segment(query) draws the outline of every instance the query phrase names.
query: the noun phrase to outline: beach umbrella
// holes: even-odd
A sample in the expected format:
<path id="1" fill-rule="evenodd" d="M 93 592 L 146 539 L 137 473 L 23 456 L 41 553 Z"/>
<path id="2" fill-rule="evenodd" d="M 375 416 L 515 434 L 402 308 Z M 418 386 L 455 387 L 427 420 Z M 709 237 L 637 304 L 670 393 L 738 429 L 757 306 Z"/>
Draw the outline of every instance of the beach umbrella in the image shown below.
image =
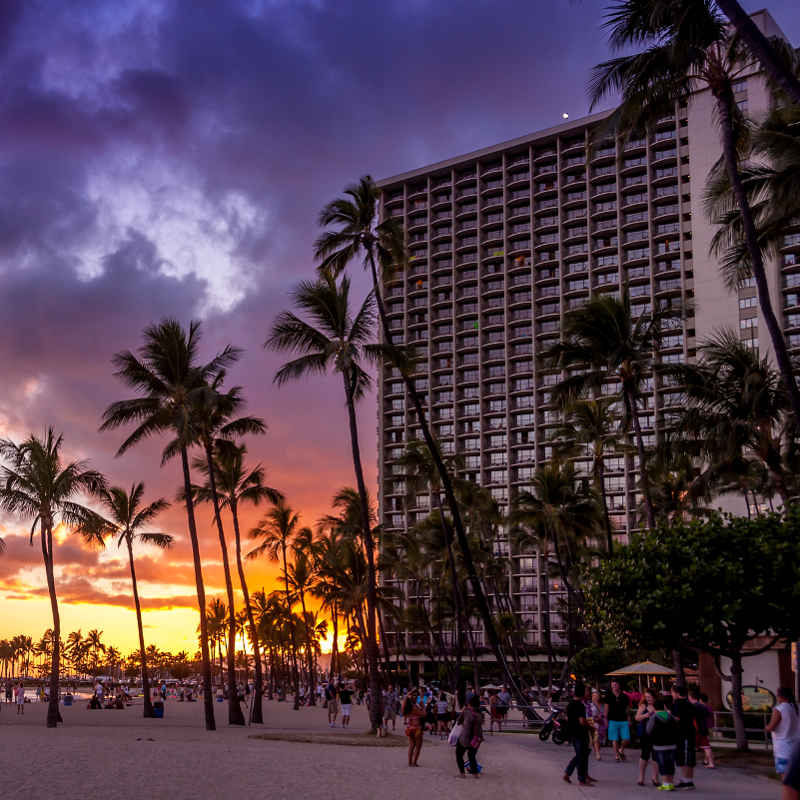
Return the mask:
<path id="1" fill-rule="evenodd" d="M 605 674 L 608 677 L 629 677 L 636 676 L 638 680 L 640 693 L 641 691 L 641 680 L 642 676 L 655 676 L 660 677 L 663 682 L 663 678 L 675 676 L 676 672 L 670 668 L 648 660 L 626 666 L 614 671 Z"/>

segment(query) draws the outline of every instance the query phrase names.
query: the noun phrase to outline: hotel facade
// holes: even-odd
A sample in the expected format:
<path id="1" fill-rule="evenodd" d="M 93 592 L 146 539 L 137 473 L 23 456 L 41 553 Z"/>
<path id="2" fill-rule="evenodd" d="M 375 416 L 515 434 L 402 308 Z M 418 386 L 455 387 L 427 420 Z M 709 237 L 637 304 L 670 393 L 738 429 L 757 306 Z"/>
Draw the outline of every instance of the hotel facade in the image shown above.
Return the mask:
<path id="1" fill-rule="evenodd" d="M 383 289 L 393 342 L 415 345 L 421 358 L 415 378 L 433 432 L 445 454 L 460 456 L 466 477 L 488 489 L 503 513 L 530 484 L 534 471 L 554 456 L 554 441 L 563 419 L 551 393 L 565 373 L 544 366 L 539 356 L 559 339 L 565 316 L 595 296 L 627 290 L 634 316 L 675 303 L 690 311 L 664 331 L 659 358 L 666 363 L 692 362 L 703 340 L 722 327 L 736 329 L 743 340 L 766 354 L 772 351 L 751 281 L 732 293 L 724 285 L 709 246 L 715 229 L 703 210 L 705 179 L 722 152 L 710 92 L 701 90 L 642 135 L 623 140 L 603 135 L 604 112 L 382 180 L 381 215 L 401 222 L 410 256 L 407 270 L 387 275 Z M 387 366 L 379 382 L 379 469 L 381 522 L 387 531 L 408 529 L 429 515 L 432 500 L 426 492 L 410 494 L 398 462 L 408 441 L 422 438 L 400 376 Z M 558 606 L 562 588 L 536 552 L 518 552 L 502 524 L 494 542 L 495 553 L 510 559 L 508 592 L 533 650 L 543 647 L 543 592 L 550 581 L 550 630 L 554 646 L 566 644 L 566 625 Z M 780 254 L 768 264 L 773 304 L 783 322 L 790 347 L 800 349 L 800 231 L 787 232 Z M 618 451 L 604 458 L 611 523 L 620 536 L 638 526 L 638 463 L 631 453 Z M 682 389 L 663 378 L 649 377 L 638 415 L 647 445 L 654 445 L 657 429 L 668 429 L 683 401 Z M 741 75 L 735 85 L 737 104 L 754 119 L 767 112 L 769 101 L 763 79 L 755 72 Z M 421 634 L 388 632 L 394 651 L 419 652 Z M 768 35 L 781 33 L 767 11 L 753 17 Z M 576 473 L 589 476 L 591 461 L 576 458 Z M 473 619 L 474 637 L 483 644 L 481 625 Z M 619 387 L 610 380 L 603 392 L 615 396 Z"/>

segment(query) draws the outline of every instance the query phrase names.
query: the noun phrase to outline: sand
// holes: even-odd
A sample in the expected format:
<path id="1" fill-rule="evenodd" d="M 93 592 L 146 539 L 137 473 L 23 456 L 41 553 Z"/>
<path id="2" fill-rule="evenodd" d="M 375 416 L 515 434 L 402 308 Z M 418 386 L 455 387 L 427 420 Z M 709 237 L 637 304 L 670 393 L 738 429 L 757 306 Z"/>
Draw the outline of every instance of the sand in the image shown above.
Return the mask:
<path id="1" fill-rule="evenodd" d="M 15 706 L 3 704 L 0 714 L 0 761 L 2 796 L 11 800 L 40 800 L 49 796 L 61 800 L 196 800 L 200 798 L 263 798 L 292 800 L 342 798 L 394 800 L 422 800 L 458 796 L 460 800 L 500 798 L 563 800 L 567 798 L 638 798 L 656 791 L 636 786 L 636 763 L 591 762 L 590 771 L 601 782 L 591 789 L 562 783 L 561 773 L 570 756 L 569 747 L 539 742 L 535 736 L 512 733 L 488 737 L 479 752 L 479 762 L 486 767 L 481 779 L 457 779 L 453 748 L 426 735 L 418 769 L 407 768 L 405 749 L 249 739 L 257 733 L 306 732 L 341 735 L 355 741 L 367 725 L 366 709 L 354 705 L 351 731 L 331 730 L 322 707 L 293 710 L 290 703 L 264 702 L 266 725 L 241 728 L 228 727 L 226 705 L 214 703 L 219 730 L 207 734 L 202 725 L 202 704 L 168 701 L 164 720 L 143 720 L 139 705 L 123 710 L 87 711 L 83 705 L 62 709 L 65 725 L 56 730 L 44 728 L 45 705 L 27 704 L 24 717 L 15 717 Z M 750 800 L 772 800 L 780 794 L 776 783 L 728 768 L 713 771 L 698 769 L 696 798 L 746 798 Z M 400 720 L 397 735 L 403 735 Z"/>

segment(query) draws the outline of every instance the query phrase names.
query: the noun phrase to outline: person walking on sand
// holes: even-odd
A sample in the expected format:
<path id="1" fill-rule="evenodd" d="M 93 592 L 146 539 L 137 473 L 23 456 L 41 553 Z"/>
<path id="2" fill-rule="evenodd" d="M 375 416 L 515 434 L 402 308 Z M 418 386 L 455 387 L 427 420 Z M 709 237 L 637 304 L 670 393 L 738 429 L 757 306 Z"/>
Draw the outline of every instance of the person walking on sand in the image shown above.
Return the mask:
<path id="1" fill-rule="evenodd" d="M 590 751 L 590 723 L 586 715 L 586 707 L 584 702 L 586 691 L 584 683 L 577 682 L 574 688 L 574 695 L 567 707 L 567 736 L 573 746 L 575 754 L 565 769 L 563 776 L 564 782 L 571 783 L 571 775 L 577 769 L 579 784 L 585 786 L 593 784 L 597 781 L 588 775 L 588 763 Z"/>
<path id="2" fill-rule="evenodd" d="M 401 713 L 404 718 L 405 726 L 405 733 L 409 741 L 408 752 L 408 766 L 419 766 L 418 761 L 424 737 L 423 724 L 426 713 L 424 707 L 420 701 L 418 688 L 412 688 L 406 696 Z"/>
<path id="3" fill-rule="evenodd" d="M 17 715 L 24 715 L 24 704 L 25 700 L 24 689 L 22 681 L 20 681 L 16 687 L 14 691 L 17 708 Z"/>
<path id="4" fill-rule="evenodd" d="M 478 748 L 483 740 L 482 715 L 480 708 L 480 699 L 477 694 L 473 694 L 468 703 L 462 711 L 458 721 L 462 726 L 456 745 L 455 755 L 460 777 L 465 778 L 464 756 L 467 756 L 470 774 L 476 779 L 480 777 L 476 756 Z"/>
<path id="5" fill-rule="evenodd" d="M 778 775 L 782 776 L 786 773 L 791 755 L 795 745 L 800 743 L 800 716 L 793 692 L 790 688 L 784 687 L 777 690 L 778 703 L 773 710 L 770 721 L 764 729 L 772 734 L 775 770 Z"/>
<path id="6" fill-rule="evenodd" d="M 621 684 L 615 680 L 611 684 L 611 688 L 605 699 L 605 715 L 608 726 L 608 740 L 612 742 L 616 761 L 625 761 L 625 749 L 630 739 L 630 730 L 628 718 L 629 697 L 622 692 Z"/>
<path id="7" fill-rule="evenodd" d="M 329 727 L 334 728 L 336 725 L 336 721 L 338 713 L 338 693 L 333 680 L 331 680 L 325 690 L 325 696 L 327 704 L 328 718 Z"/>
<path id="8" fill-rule="evenodd" d="M 393 732 L 396 728 L 397 694 L 391 683 L 385 693 L 384 702 L 383 722 L 384 730 L 388 735 L 388 725 L 391 720 Z"/>

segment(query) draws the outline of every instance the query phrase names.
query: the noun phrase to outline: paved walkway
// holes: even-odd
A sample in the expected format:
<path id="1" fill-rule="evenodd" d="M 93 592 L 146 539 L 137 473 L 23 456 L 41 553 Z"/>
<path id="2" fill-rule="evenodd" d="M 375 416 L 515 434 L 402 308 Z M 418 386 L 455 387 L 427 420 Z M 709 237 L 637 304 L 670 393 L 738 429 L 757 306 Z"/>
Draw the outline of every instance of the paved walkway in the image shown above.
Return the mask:
<path id="1" fill-rule="evenodd" d="M 62 710 L 66 725 L 54 731 L 44 728 L 45 706 L 27 705 L 25 717 L 14 717 L 14 706 L 4 705 L 0 714 L 0 767 L 4 797 L 26 800 L 54 797 L 63 800 L 196 800 L 200 798 L 234 799 L 252 797 L 322 800 L 341 799 L 421 800 L 450 797 L 458 793 L 459 800 L 513 798 L 520 800 L 563 800 L 574 798 L 620 799 L 662 796 L 651 787 L 636 787 L 636 763 L 591 762 L 591 773 L 601 782 L 590 789 L 563 783 L 560 776 L 570 756 L 570 748 L 541 742 L 533 735 L 507 734 L 487 738 L 478 755 L 486 770 L 480 780 L 457 780 L 453 748 L 426 735 L 418 770 L 407 768 L 405 749 L 322 745 L 249 739 L 249 735 L 260 731 L 307 730 L 330 732 L 325 711 L 318 707 L 293 711 L 289 703 L 265 702 L 266 725 L 241 729 L 226 726 L 226 705 L 215 704 L 219 730 L 208 734 L 202 728 L 202 704 L 168 703 L 164 720 L 142 720 L 139 706 L 120 711 L 88 711 L 81 706 Z M 728 768 L 715 771 L 698 770 L 696 798 L 740 798 L 768 800 L 779 797 L 779 784 Z M 367 722 L 365 708 L 354 706 L 351 735 L 365 730 Z"/>

